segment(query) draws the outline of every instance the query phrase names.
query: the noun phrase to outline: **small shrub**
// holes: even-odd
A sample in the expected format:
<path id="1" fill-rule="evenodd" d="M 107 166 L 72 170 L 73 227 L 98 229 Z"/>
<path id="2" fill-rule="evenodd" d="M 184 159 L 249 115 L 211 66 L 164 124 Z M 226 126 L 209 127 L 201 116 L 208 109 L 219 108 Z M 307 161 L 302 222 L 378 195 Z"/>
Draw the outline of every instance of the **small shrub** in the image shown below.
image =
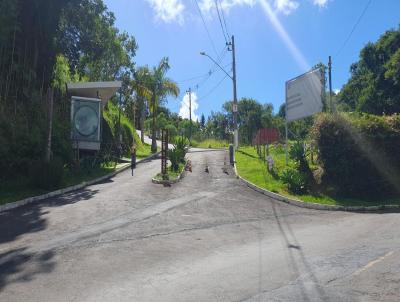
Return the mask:
<path id="1" fill-rule="evenodd" d="M 36 187 L 44 189 L 53 189 L 58 187 L 61 183 L 63 179 L 64 170 L 64 166 L 62 160 L 58 158 L 54 158 L 50 163 L 47 163 L 43 160 L 37 160 L 32 163 L 29 172 L 30 179 L 33 185 Z"/>
<path id="2" fill-rule="evenodd" d="M 187 152 L 189 145 L 189 144 L 188 140 L 184 137 L 183 136 L 181 137 L 177 137 L 174 142 L 174 149 L 177 154 L 176 156 L 178 157 L 179 163 L 184 163 L 185 161 L 185 156 Z"/>
<path id="3" fill-rule="evenodd" d="M 286 184 L 289 191 L 296 194 L 304 194 L 307 190 L 307 178 L 304 174 L 300 172 L 295 169 L 289 168 L 288 168 L 283 171 L 283 173 L 281 177 L 282 182 Z"/>
<path id="4" fill-rule="evenodd" d="M 174 148 L 175 149 L 168 150 L 168 157 L 171 163 L 171 167 L 172 171 L 177 172 L 179 169 L 179 164 L 181 161 L 182 153 L 181 155 L 181 150 Z"/>

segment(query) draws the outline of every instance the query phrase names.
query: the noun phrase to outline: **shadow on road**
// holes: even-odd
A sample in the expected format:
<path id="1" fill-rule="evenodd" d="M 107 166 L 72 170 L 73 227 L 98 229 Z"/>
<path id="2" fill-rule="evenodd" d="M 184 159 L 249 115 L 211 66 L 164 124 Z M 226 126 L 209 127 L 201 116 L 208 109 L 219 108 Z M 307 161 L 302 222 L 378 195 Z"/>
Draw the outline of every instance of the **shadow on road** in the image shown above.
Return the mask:
<path id="1" fill-rule="evenodd" d="M 54 270 L 55 264 L 53 260 L 54 254 L 52 251 L 48 251 L 38 254 L 34 254 L 26 251 L 26 248 L 20 248 L 2 253 L 0 253 L 0 291 L 9 284 L 19 282 L 29 282 L 38 274 L 49 273 Z"/>
<path id="2" fill-rule="evenodd" d="M 35 203 L 11 210 L 0 213 L 0 244 L 8 243 L 17 239 L 22 235 L 42 231 L 46 229 L 48 224 L 45 217 L 48 212 L 45 208 L 53 207 L 57 207 L 89 200 L 99 191 L 97 190 L 84 189 L 58 197 L 50 198 L 39 203 Z M 10 249 L 0 253 L 0 291 L 10 283 L 21 282 L 27 282 L 33 279 L 36 274 L 49 273 L 55 268 L 55 261 L 53 261 L 54 254 L 51 250 L 41 253 L 36 253 L 28 252 L 28 247 L 22 247 L 20 248 Z"/>
<path id="3" fill-rule="evenodd" d="M 279 215 L 277 211 L 275 202 L 271 203 L 274 216 L 279 230 L 287 247 L 288 263 L 290 265 L 294 272 L 298 282 L 300 292 L 302 297 L 302 301 L 328 301 L 328 298 L 324 290 L 316 276 L 303 251 L 300 244 L 299 244 L 293 231 L 290 225 L 286 220 L 284 215 Z M 304 284 L 303 276 L 311 280 L 315 290 L 315 292 L 307 293 L 307 289 Z M 302 273 L 299 268 L 299 263 L 305 270 L 305 273 Z M 288 231 L 288 232 L 284 230 L 284 225 Z M 296 258 L 300 260 L 300 264 L 296 259 Z"/>
<path id="4" fill-rule="evenodd" d="M 75 192 L 52 198 L 36 203 L 30 204 L 13 210 L 2 212 L 0 214 L 0 244 L 13 241 L 23 234 L 38 232 L 44 230 L 47 226 L 47 222 L 44 216 L 49 212 L 44 208 L 49 207 L 57 207 L 84 201 L 90 200 L 94 195 L 98 193 L 98 190 L 83 189 Z"/>

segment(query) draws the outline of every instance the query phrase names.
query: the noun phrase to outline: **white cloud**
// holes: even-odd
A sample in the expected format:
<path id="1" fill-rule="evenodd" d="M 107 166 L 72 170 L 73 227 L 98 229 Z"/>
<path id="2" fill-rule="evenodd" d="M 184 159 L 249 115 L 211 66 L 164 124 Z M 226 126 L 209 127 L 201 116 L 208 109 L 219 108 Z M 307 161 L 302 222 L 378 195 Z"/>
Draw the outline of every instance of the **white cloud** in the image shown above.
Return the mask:
<path id="1" fill-rule="evenodd" d="M 282 14 L 288 15 L 292 13 L 294 11 L 299 7 L 299 3 L 297 1 L 291 0 L 275 0 L 274 3 L 275 8 L 277 12 L 284 13 Z"/>
<path id="2" fill-rule="evenodd" d="M 181 102 L 181 106 L 179 112 L 179 116 L 180 116 L 185 119 L 189 119 L 189 110 L 190 106 L 189 101 L 189 95 L 185 94 Z M 199 119 L 195 112 L 198 108 L 199 106 L 197 100 L 198 98 L 196 93 L 195 92 L 191 92 L 191 107 L 192 111 L 191 115 L 192 121 L 195 121 Z"/>
<path id="3" fill-rule="evenodd" d="M 184 14 L 185 7 L 181 0 L 146 0 L 151 6 L 155 13 L 155 19 L 163 21 L 167 23 L 176 22 L 182 25 L 184 22 L 183 12 Z"/>
<path id="4" fill-rule="evenodd" d="M 249 6 L 251 7 L 255 5 L 258 1 L 259 0 L 222 0 L 221 2 L 220 0 L 221 7 L 224 11 L 229 12 L 230 9 L 235 6 Z M 204 12 L 209 12 L 215 9 L 215 0 L 201 0 L 199 3 L 200 9 Z"/>
<path id="5" fill-rule="evenodd" d="M 328 2 L 328 0 L 312 0 L 314 5 L 318 6 L 322 8 L 322 7 L 326 7 Z"/>
<path id="6" fill-rule="evenodd" d="M 274 8 L 277 13 L 282 13 L 286 15 L 289 15 L 299 7 L 299 2 L 295 0 L 267 0 L 272 4 Z M 221 0 L 221 6 L 224 11 L 229 12 L 230 9 L 236 6 L 247 6 L 252 7 L 261 2 L 258 0 Z M 199 4 L 201 10 L 205 13 L 214 13 L 215 7 L 215 0 L 202 0 Z M 325 1 L 323 0 L 312 0 L 315 1 Z"/>

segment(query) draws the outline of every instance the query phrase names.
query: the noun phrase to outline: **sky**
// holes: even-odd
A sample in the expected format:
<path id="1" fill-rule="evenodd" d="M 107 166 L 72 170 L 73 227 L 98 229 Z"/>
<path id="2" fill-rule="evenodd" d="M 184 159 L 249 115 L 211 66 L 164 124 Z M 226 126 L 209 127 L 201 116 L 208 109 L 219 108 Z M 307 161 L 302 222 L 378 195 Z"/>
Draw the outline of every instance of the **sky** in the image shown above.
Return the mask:
<path id="1" fill-rule="evenodd" d="M 329 55 L 332 55 L 332 85 L 334 90 L 340 90 L 350 76 L 349 71 L 350 65 L 358 60 L 360 49 L 369 42 L 374 42 L 387 30 L 398 27 L 400 23 L 400 0 L 218 0 L 221 16 L 221 24 L 218 16 L 215 0 L 104 0 L 108 8 L 115 14 L 117 27 L 135 37 L 139 46 L 135 60 L 138 66 L 144 65 L 155 66 L 164 57 L 168 57 L 171 67 L 167 76 L 177 82 L 181 92 L 178 98 L 168 98 L 168 108 L 187 119 L 189 115 L 189 98 L 186 90 L 192 88 L 192 118 L 195 120 L 203 114 L 207 117 L 212 111 L 220 111 L 224 102 L 233 99 L 233 91 L 232 80 L 207 57 L 199 54 L 203 51 L 219 62 L 222 67 L 230 74 L 232 69 L 232 51 L 226 51 L 226 43 L 222 28 L 227 29 L 228 39 L 234 34 L 236 53 L 237 91 L 238 98 L 251 97 L 262 103 L 272 103 L 276 112 L 284 101 L 285 95 L 285 82 L 305 72 L 319 62 L 327 64 Z"/>

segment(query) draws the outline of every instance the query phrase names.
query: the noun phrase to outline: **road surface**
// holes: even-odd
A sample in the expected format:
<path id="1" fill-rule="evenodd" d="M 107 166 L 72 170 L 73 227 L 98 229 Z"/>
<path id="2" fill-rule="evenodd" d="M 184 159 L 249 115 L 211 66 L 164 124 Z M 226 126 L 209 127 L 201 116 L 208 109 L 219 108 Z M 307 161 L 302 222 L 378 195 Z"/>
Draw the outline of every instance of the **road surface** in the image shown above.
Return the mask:
<path id="1" fill-rule="evenodd" d="M 224 159 L 228 158 L 226 151 L 214 151 L 195 149 L 188 155 L 192 162 L 193 170 L 181 182 L 170 187 L 152 184 L 150 180 L 160 169 L 159 158 L 137 166 L 134 177 L 130 176 L 130 171 L 124 172 L 107 181 L 70 194 L 0 214 L 0 301 L 264 301 L 400 301 L 400 213 L 368 214 L 308 210 L 273 201 L 243 185 L 234 177 L 231 169 L 223 173 Z M 203 170 L 209 165 L 209 174 Z"/>

